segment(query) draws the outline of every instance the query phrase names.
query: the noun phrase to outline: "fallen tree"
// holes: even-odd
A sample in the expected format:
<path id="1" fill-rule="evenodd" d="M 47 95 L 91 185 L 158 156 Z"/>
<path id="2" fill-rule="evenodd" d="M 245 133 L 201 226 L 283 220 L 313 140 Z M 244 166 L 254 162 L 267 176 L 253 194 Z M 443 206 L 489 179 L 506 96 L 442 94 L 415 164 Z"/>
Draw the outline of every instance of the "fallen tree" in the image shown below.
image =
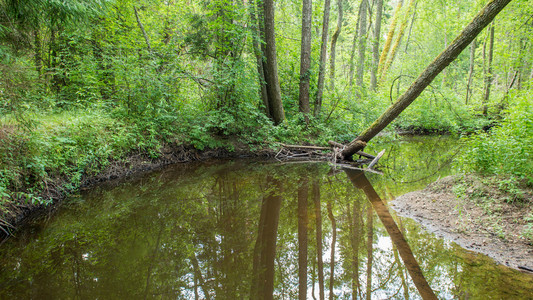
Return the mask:
<path id="1" fill-rule="evenodd" d="M 444 68 L 457 58 L 457 57 L 496 16 L 511 0 L 492 0 L 484 7 L 445 50 L 441 52 L 434 61 L 429 64 L 426 68 L 412 84 L 405 93 L 400 96 L 379 118 L 357 137 L 347 145 L 338 144 L 334 145 L 330 142 L 335 152 L 339 152 L 342 160 L 352 160 L 352 156 L 359 151 L 363 150 L 367 143 L 380 132 L 405 110 L 422 92 Z"/>

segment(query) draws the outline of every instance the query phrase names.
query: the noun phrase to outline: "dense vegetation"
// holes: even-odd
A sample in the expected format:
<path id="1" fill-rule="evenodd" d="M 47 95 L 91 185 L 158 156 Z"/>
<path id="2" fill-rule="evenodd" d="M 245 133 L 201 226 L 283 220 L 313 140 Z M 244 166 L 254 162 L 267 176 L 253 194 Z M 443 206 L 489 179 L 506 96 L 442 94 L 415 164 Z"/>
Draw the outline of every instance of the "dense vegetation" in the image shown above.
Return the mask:
<path id="1" fill-rule="evenodd" d="M 310 31 L 302 30 L 302 4 L 297 1 L 278 1 L 275 5 L 275 50 L 277 54 L 277 72 L 282 110 L 275 113 L 266 98 L 263 55 L 273 43 L 266 43 L 262 7 L 256 1 L 100 0 L 42 0 L 34 1 L 0 0 L 0 207 L 5 213 L 13 202 L 47 202 L 38 195 L 59 179 L 66 190 L 77 189 L 83 177 L 100 172 L 113 161 L 126 159 L 132 152 L 156 159 L 164 147 L 187 144 L 197 149 L 218 148 L 234 149 L 238 145 L 250 148 L 275 147 L 276 142 L 324 144 L 328 139 L 349 140 L 371 122 L 404 90 L 420 72 L 461 30 L 488 1 L 425 1 L 337 0 L 330 9 L 321 2 L 312 3 Z M 463 162 L 466 169 L 504 176 L 533 184 L 532 150 L 533 2 L 514 0 L 496 19 L 432 84 L 393 124 L 395 129 L 422 132 L 480 133 L 467 138 Z M 302 35 L 310 40 L 310 63 L 307 72 L 300 71 L 305 47 L 301 47 Z M 307 80 L 309 96 L 307 106 L 300 99 Z M 326 20 L 332 25 L 324 27 L 328 35 L 323 39 L 321 31 Z"/>

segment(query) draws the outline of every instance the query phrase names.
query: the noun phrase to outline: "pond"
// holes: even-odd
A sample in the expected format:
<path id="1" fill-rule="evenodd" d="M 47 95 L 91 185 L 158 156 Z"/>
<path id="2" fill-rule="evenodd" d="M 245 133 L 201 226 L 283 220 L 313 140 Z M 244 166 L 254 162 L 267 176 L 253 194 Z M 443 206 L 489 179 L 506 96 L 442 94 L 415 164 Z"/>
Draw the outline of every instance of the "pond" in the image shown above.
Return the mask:
<path id="1" fill-rule="evenodd" d="M 181 164 L 125 181 L 105 184 L 70 198 L 53 213 L 30 224 L 0 246 L 0 299 L 145 299 L 149 298 L 196 299 L 297 299 L 300 294 L 309 299 L 435 299 L 530 299 L 533 294 L 533 277 L 497 264 L 485 256 L 468 251 L 425 230 L 412 220 L 399 217 L 387 208 L 387 202 L 402 194 L 422 188 L 430 182 L 451 172 L 450 164 L 459 149 L 454 139 L 443 137 L 404 137 L 401 141 L 376 143 L 368 152 L 387 151 L 380 163 L 383 175 L 336 169 L 326 163 L 308 163 L 236 160 Z"/>

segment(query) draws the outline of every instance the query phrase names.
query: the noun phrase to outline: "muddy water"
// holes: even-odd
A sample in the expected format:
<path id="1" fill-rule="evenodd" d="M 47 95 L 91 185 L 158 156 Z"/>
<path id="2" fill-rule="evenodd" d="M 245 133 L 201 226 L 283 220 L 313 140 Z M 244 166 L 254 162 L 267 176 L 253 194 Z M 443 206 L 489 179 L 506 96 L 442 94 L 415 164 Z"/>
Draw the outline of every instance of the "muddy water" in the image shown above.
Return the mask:
<path id="1" fill-rule="evenodd" d="M 376 144 L 369 151 L 388 150 L 381 162 L 382 175 L 333 169 L 325 163 L 284 163 L 241 160 L 179 165 L 138 178 L 99 187 L 72 198 L 55 213 L 35 222 L 0 246 L 0 299 L 135 299 L 144 298 L 201 299 L 296 299 L 300 293 L 310 299 L 330 298 L 341 299 L 531 299 L 533 292 L 533 277 L 496 264 L 488 258 L 462 249 L 451 242 L 437 238 L 409 219 L 399 218 L 387 209 L 387 202 L 404 193 L 417 189 L 450 172 L 449 164 L 458 149 L 455 143 L 447 138 L 404 138 L 401 142 Z"/>

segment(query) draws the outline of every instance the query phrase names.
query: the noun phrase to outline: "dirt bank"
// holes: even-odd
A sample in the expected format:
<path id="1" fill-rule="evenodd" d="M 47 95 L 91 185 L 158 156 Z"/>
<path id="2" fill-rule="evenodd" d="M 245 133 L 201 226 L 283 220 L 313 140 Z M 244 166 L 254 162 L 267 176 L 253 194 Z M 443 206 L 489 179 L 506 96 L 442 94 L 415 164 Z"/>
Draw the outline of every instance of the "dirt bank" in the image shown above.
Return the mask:
<path id="1" fill-rule="evenodd" d="M 402 216 L 410 217 L 422 224 L 431 231 L 453 241 L 467 249 L 485 254 L 502 264 L 524 271 L 524 268 L 533 270 L 533 192 L 524 190 L 519 193 L 505 192 L 495 182 L 491 183 L 480 179 L 474 176 L 454 176 L 440 179 L 423 190 L 409 193 L 398 198 L 392 202 L 392 207 Z"/>
<path id="2" fill-rule="evenodd" d="M 25 223 L 39 217 L 56 209 L 59 203 L 67 196 L 80 190 L 89 188 L 99 183 L 121 178 L 138 175 L 164 167 L 173 164 L 204 160 L 214 158 L 261 157 L 273 157 L 276 153 L 267 148 L 259 151 L 252 151 L 245 145 L 235 144 L 233 152 L 225 148 L 214 149 L 198 150 L 191 146 L 181 145 L 168 145 L 160 150 L 159 158 L 151 158 L 144 153 L 133 153 L 123 159 L 110 162 L 106 168 L 101 172 L 97 174 L 88 174 L 83 177 L 81 185 L 76 189 L 73 190 L 66 187 L 70 184 L 68 178 L 53 178 L 45 183 L 46 188 L 40 193 L 40 197 L 49 201 L 50 205 L 38 205 L 26 203 L 12 203 L 6 207 L 8 213 L 0 213 L 0 243 L 8 236 L 6 233 L 14 231 Z"/>

